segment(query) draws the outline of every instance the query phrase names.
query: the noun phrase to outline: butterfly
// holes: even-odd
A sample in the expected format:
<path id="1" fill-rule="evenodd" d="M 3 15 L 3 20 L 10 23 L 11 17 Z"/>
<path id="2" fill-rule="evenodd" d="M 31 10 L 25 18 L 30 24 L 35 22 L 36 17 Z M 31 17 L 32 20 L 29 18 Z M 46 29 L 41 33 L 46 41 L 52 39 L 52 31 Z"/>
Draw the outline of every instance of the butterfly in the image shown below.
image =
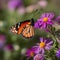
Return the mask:
<path id="1" fill-rule="evenodd" d="M 28 20 L 21 22 L 17 23 L 17 24 L 12 26 L 10 29 L 11 32 L 15 33 L 20 35 L 20 33 L 23 37 L 28 38 L 30 38 L 34 36 L 34 19 L 30 19 L 32 20 Z"/>

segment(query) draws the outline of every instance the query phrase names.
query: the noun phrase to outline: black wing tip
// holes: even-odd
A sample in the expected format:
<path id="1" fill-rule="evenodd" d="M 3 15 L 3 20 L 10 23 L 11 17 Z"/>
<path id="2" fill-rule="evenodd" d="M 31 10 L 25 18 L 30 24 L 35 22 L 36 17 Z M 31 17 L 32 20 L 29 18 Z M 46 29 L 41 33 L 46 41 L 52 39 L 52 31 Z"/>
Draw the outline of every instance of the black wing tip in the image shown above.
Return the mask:
<path id="1" fill-rule="evenodd" d="M 34 19 L 32 17 L 31 20 L 32 26 L 34 26 Z"/>

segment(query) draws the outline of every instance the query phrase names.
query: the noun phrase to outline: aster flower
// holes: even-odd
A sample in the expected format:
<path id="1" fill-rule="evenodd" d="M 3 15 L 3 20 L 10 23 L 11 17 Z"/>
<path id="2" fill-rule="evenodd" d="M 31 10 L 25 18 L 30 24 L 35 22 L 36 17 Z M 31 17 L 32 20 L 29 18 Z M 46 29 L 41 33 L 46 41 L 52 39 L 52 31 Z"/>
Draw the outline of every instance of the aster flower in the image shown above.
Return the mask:
<path id="1" fill-rule="evenodd" d="M 34 55 L 34 49 L 32 48 L 30 49 L 28 49 L 26 53 L 26 56 L 31 57 L 35 56 Z"/>
<path id="2" fill-rule="evenodd" d="M 4 48 L 5 51 L 12 51 L 13 50 L 13 46 L 11 44 L 7 44 Z"/>
<path id="3" fill-rule="evenodd" d="M 56 53 L 56 57 L 59 58 L 60 58 L 60 49 L 58 49 Z"/>
<path id="4" fill-rule="evenodd" d="M 54 17 L 54 13 L 45 13 L 41 15 L 41 16 L 37 21 L 34 26 L 35 28 L 39 28 L 43 29 L 47 28 L 48 25 L 52 25 L 53 24 L 52 20 Z"/>
<path id="5" fill-rule="evenodd" d="M 4 45 L 6 41 L 6 39 L 5 35 L 0 35 L 0 47 L 1 49 Z"/>
<path id="6" fill-rule="evenodd" d="M 37 53 L 41 53 L 44 54 L 44 50 L 50 50 L 52 47 L 53 41 L 50 40 L 52 39 L 43 39 L 41 36 L 40 41 L 40 43 L 38 43 L 36 44 L 38 45 L 33 47 L 35 51 L 34 51 L 37 55 Z"/>
<path id="7" fill-rule="evenodd" d="M 33 60 L 44 60 L 44 55 L 42 54 L 38 54 L 34 56 Z"/>
<path id="8" fill-rule="evenodd" d="M 8 2 L 7 6 L 8 4 L 8 9 L 11 10 L 13 10 L 17 8 L 17 7 L 21 7 L 22 5 L 22 0 L 12 0 L 8 1 Z"/>

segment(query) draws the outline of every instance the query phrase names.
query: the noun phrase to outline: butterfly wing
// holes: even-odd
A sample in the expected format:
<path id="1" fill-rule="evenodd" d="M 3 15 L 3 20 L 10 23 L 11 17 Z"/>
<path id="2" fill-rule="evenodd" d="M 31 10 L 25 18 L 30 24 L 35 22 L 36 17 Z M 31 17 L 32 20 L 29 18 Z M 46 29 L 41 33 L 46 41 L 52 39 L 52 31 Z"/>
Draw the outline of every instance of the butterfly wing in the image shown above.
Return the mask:
<path id="1" fill-rule="evenodd" d="M 34 24 L 34 20 L 32 19 L 30 20 L 26 20 L 28 21 L 21 22 L 21 25 L 18 31 L 18 35 L 19 34 L 21 33 L 23 37 L 28 38 L 35 36 L 34 35 L 34 26 L 33 28 Z"/>
<path id="2" fill-rule="evenodd" d="M 10 29 L 10 31 L 17 34 L 18 33 L 18 29 L 20 26 L 20 22 L 18 23 L 17 24 L 12 26 Z"/>
<path id="3" fill-rule="evenodd" d="M 34 24 L 34 20 L 32 18 L 31 20 L 27 20 L 22 22 L 20 22 L 15 25 L 11 27 L 10 31 L 12 31 L 12 32 L 20 35 L 21 33 L 22 35 L 23 36 L 26 38 L 29 38 L 33 36 L 34 36 L 34 27 L 33 29 Z"/>
<path id="4" fill-rule="evenodd" d="M 30 23 L 29 19 L 28 21 L 21 22 L 21 24 L 19 28 L 18 29 L 18 34 L 21 34 L 22 31 L 27 24 L 31 24 Z"/>
<path id="5" fill-rule="evenodd" d="M 34 36 L 34 30 L 33 26 L 29 25 L 25 25 L 27 26 L 23 29 L 22 34 L 25 38 L 30 38 Z"/>

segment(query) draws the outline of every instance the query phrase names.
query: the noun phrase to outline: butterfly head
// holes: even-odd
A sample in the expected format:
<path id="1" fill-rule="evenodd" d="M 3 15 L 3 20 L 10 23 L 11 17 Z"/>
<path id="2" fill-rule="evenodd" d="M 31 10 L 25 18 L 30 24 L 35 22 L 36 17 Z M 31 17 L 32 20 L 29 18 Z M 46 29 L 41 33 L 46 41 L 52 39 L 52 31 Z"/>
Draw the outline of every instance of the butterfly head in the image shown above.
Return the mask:
<path id="1" fill-rule="evenodd" d="M 31 21 L 31 25 L 34 26 L 34 19 L 32 17 Z"/>

